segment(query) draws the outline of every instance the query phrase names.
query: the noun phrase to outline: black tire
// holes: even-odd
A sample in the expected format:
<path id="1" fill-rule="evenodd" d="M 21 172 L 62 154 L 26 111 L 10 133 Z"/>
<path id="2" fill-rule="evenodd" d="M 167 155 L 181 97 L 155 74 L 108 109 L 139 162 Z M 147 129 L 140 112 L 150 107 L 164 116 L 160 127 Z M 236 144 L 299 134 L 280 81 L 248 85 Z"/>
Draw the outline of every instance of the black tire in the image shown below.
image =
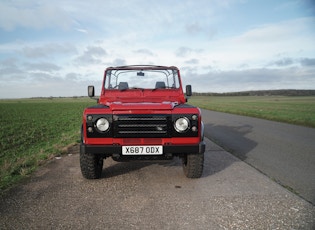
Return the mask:
<path id="1" fill-rule="evenodd" d="M 103 167 L 103 163 L 104 159 L 100 156 L 96 154 L 84 153 L 80 153 L 80 162 L 81 172 L 84 178 L 89 179 L 97 179 L 101 177 Z M 83 124 L 82 123 L 81 130 L 81 143 L 84 143 L 83 126 Z"/>
<path id="2" fill-rule="evenodd" d="M 199 153 L 197 154 L 189 154 L 184 157 L 183 157 L 182 161 L 183 169 L 185 176 L 189 178 L 199 178 L 201 177 L 203 172 L 204 158 L 204 153 Z"/>
<path id="3" fill-rule="evenodd" d="M 101 177 L 103 166 L 103 161 L 104 161 L 102 157 L 96 154 L 82 153 L 80 153 L 80 162 L 81 172 L 84 178 L 89 179 L 97 179 Z"/>

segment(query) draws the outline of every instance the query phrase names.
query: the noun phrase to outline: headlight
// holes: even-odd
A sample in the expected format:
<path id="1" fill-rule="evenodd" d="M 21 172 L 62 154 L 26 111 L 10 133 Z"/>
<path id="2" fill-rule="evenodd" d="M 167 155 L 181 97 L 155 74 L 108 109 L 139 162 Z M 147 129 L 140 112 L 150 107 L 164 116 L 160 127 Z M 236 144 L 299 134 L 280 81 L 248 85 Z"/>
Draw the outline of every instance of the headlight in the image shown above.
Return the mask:
<path id="1" fill-rule="evenodd" d="M 175 122 L 174 127 L 176 131 L 181 133 L 187 131 L 189 129 L 190 125 L 189 119 L 185 117 L 180 117 L 182 118 L 178 118 Z"/>
<path id="2" fill-rule="evenodd" d="M 99 118 L 101 119 L 98 119 L 96 123 L 96 127 L 99 131 L 104 132 L 108 130 L 109 128 L 109 122 L 108 120 L 104 118 Z"/>

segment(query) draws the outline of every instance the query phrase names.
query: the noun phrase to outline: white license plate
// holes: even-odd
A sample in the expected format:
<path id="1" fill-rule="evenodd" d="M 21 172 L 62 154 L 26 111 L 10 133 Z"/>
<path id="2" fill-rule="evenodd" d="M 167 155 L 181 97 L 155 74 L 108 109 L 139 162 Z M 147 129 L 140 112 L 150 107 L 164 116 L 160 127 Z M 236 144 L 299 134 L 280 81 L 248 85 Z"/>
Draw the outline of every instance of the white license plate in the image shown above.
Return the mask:
<path id="1" fill-rule="evenodd" d="M 163 147 L 161 146 L 122 146 L 122 155 L 162 155 L 163 153 Z"/>

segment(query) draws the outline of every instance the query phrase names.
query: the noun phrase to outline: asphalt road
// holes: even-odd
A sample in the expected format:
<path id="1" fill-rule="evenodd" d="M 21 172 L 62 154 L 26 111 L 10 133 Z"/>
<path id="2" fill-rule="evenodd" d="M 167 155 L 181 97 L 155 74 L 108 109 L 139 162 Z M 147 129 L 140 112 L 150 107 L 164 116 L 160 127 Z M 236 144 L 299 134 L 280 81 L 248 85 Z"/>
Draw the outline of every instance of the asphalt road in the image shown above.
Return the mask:
<path id="1" fill-rule="evenodd" d="M 250 166 L 206 139 L 207 144 L 204 173 L 201 179 L 188 179 L 183 175 L 181 163 L 178 159 L 162 162 L 137 162 L 119 163 L 106 158 L 102 178 L 98 180 L 85 180 L 80 173 L 78 146 L 71 149 L 70 154 L 54 160 L 43 167 L 23 183 L 8 191 L 0 197 L 0 229 L 315 229 L 315 207 L 273 181 Z"/>
<path id="2" fill-rule="evenodd" d="M 203 120 L 205 124 L 205 136 L 216 142 L 225 149 L 254 167 L 290 190 L 298 194 L 309 202 L 315 204 L 315 129 L 260 119 L 217 112 L 206 110 L 202 110 Z"/>

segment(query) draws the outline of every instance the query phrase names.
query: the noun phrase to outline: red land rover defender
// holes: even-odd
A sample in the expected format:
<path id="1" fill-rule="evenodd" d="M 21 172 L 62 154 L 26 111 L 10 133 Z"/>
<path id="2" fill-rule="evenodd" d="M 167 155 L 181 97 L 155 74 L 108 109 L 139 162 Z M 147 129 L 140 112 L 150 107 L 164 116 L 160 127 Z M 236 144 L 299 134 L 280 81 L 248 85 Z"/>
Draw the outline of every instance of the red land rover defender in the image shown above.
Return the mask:
<path id="1" fill-rule="evenodd" d="M 81 136 L 82 142 L 80 148 L 80 165 L 83 176 L 89 179 L 101 178 L 104 158 L 111 157 L 117 161 L 140 160 L 152 160 L 171 159 L 176 156 L 182 158 L 184 174 L 189 178 L 198 178 L 202 176 L 204 160 L 205 144 L 203 140 L 204 132 L 200 109 L 196 107 L 186 104 L 187 100 L 184 95 L 179 71 L 177 67 L 169 66 L 134 65 L 130 66 L 109 67 L 105 70 L 101 93 L 98 104 L 84 110 Z M 88 86 L 88 97 L 94 97 L 94 86 Z M 191 96 L 192 92 L 190 84 L 186 88 L 186 97 Z"/>

